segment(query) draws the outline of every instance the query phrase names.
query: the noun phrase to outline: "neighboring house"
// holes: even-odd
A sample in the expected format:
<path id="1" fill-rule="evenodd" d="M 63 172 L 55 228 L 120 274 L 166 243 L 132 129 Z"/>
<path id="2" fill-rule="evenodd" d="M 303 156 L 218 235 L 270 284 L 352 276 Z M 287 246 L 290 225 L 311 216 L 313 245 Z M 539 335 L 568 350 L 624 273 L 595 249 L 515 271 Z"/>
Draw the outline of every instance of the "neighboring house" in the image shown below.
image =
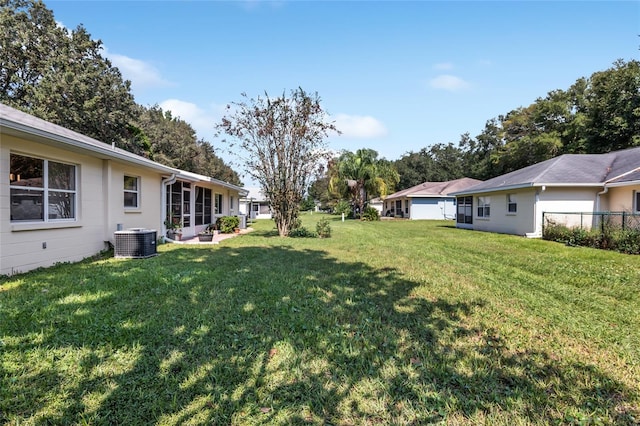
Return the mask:
<path id="1" fill-rule="evenodd" d="M 450 193 L 463 190 L 482 182 L 479 180 L 468 178 L 463 178 L 444 182 L 426 182 L 404 190 L 397 192 L 386 197 L 384 201 L 384 215 L 389 216 L 402 217 L 416 220 L 423 219 L 454 219 L 456 214 L 456 200 L 454 196 L 449 195 Z"/>
<path id="2" fill-rule="evenodd" d="M 164 222 L 169 215 L 182 224 L 184 236 L 194 235 L 215 220 L 216 216 L 237 214 L 239 198 L 247 193 L 243 188 L 208 177 L 168 167 L 0 104 L 0 275 L 13 274 L 62 262 L 77 261 L 100 252 L 114 242 L 114 230 L 136 228 L 155 229 L 159 238 L 165 234 Z"/>
<path id="3" fill-rule="evenodd" d="M 566 154 L 486 181 L 454 194 L 457 198 L 457 227 L 477 230 L 537 237 L 542 236 L 543 213 L 572 213 L 617 212 L 640 213 L 640 147 L 603 154 Z M 569 227 L 578 223 L 563 223 Z M 566 215 L 568 221 L 573 216 Z"/>
<path id="4" fill-rule="evenodd" d="M 240 200 L 240 213 L 247 215 L 252 219 L 272 219 L 272 214 L 270 204 L 269 202 L 259 188 L 255 187 L 247 188 L 248 193 Z"/>

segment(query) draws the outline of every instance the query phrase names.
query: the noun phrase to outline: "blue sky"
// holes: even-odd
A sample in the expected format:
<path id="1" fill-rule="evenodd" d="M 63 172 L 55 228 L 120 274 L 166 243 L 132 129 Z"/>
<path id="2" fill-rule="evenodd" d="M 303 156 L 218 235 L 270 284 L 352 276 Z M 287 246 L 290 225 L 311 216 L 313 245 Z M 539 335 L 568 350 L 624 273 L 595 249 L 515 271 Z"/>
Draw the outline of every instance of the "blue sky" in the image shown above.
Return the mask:
<path id="1" fill-rule="evenodd" d="M 94 39 L 102 40 L 108 57 L 132 83 L 132 90 L 138 104 L 162 106 L 191 124 L 200 136 L 217 146 L 213 129 L 227 103 L 240 100 L 242 91 L 252 97 L 266 93 L 274 97 L 297 87 L 320 94 L 323 106 L 344 134 L 328 139 L 333 150 L 372 148 L 391 161 L 436 143 L 458 142 L 462 133 L 479 134 L 488 120 L 522 106 L 526 106 L 555 89 L 568 89 L 577 79 L 611 67 L 615 59 L 640 59 L 640 2 L 516 1 L 487 2 L 383 1 L 233 1 L 44 1 L 59 23 L 71 29 L 82 23 Z"/>

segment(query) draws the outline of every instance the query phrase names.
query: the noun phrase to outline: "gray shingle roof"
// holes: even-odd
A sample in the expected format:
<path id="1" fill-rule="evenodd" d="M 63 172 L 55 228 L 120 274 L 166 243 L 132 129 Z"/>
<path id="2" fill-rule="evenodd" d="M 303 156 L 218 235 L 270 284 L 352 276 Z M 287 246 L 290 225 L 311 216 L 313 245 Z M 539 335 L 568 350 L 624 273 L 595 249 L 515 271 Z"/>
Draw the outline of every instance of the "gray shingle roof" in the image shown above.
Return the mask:
<path id="1" fill-rule="evenodd" d="M 450 193 L 463 190 L 482 182 L 482 181 L 465 177 L 464 178 L 443 182 L 425 182 L 410 188 L 399 191 L 388 196 L 385 200 L 407 197 L 409 198 L 422 197 L 443 197 Z"/>
<path id="2" fill-rule="evenodd" d="M 640 147 L 602 154 L 566 154 L 490 179 L 467 189 L 456 193 L 458 195 L 523 187 L 544 185 L 551 186 L 601 186 L 606 182 L 640 167 Z"/>

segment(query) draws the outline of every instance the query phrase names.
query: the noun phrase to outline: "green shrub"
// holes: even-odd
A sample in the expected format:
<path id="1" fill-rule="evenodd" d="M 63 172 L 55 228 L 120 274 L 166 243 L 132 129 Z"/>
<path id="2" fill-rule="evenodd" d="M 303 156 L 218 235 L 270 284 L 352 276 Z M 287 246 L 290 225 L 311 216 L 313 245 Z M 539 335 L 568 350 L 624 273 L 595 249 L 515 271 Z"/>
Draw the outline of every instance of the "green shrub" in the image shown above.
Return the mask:
<path id="1" fill-rule="evenodd" d="M 221 233 L 233 233 L 235 229 L 239 227 L 239 218 L 236 216 L 223 216 L 218 218 L 216 222 L 217 226 Z"/>
<path id="2" fill-rule="evenodd" d="M 365 221 L 375 221 L 380 220 L 380 216 L 378 210 L 373 207 L 366 207 L 362 215 L 361 219 Z"/>
<path id="3" fill-rule="evenodd" d="M 341 215 L 343 214 L 348 217 L 352 212 L 352 209 L 350 204 L 346 201 L 343 200 L 338 202 L 334 208 L 333 213 L 336 215 Z"/>
<path id="4" fill-rule="evenodd" d="M 326 218 L 323 218 L 316 223 L 316 232 L 318 237 L 321 238 L 329 238 L 331 235 L 331 228 L 329 222 Z"/>
<path id="5" fill-rule="evenodd" d="M 587 230 L 580 228 L 569 228 L 563 225 L 552 223 L 548 223 L 544 229 L 543 238 L 547 240 L 559 242 L 574 246 L 583 246 L 608 250 L 613 250 L 629 254 L 640 254 L 640 229 L 622 229 L 618 226 L 606 224 L 597 229 Z"/>
<path id="6" fill-rule="evenodd" d="M 543 234 L 543 238 L 547 240 L 559 242 L 568 243 L 570 238 L 571 230 L 565 226 L 550 222 L 545 225 Z"/>
<path id="7" fill-rule="evenodd" d="M 289 232 L 289 237 L 296 238 L 316 238 L 318 235 L 315 233 L 302 226 L 301 226 L 294 229 Z"/>
<path id="8" fill-rule="evenodd" d="M 640 254 L 640 229 L 627 229 L 623 230 L 621 229 L 612 233 L 611 237 L 615 245 L 614 249 L 623 253 L 632 254 Z"/>

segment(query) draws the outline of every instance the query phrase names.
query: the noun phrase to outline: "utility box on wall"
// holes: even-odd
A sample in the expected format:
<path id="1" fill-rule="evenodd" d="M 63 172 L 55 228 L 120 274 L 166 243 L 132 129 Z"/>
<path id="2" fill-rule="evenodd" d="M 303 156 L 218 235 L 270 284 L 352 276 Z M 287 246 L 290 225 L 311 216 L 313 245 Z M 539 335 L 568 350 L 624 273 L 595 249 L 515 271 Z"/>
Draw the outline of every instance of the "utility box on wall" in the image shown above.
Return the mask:
<path id="1" fill-rule="evenodd" d="M 138 228 L 114 232 L 115 238 L 114 256 L 117 258 L 145 258 L 157 255 L 157 248 L 156 244 L 157 234 L 156 230 Z"/>

